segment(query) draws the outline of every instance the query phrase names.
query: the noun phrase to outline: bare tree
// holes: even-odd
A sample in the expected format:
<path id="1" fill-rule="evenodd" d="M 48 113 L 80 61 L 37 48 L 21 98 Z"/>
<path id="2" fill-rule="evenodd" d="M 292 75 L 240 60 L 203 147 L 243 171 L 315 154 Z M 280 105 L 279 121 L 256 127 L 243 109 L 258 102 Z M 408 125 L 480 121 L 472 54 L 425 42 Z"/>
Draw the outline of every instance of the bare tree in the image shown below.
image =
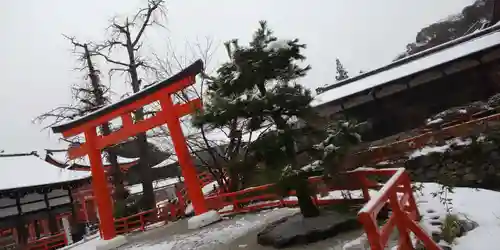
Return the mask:
<path id="1" fill-rule="evenodd" d="M 222 128 L 211 128 L 204 126 L 197 128 L 191 126 L 191 120 L 185 118 L 183 121 L 184 125 L 188 130 L 187 142 L 191 152 L 211 174 L 220 185 L 234 191 L 242 188 L 246 177 L 251 172 L 245 173 L 244 168 L 234 167 L 238 164 L 254 164 L 249 162 L 250 158 L 248 152 L 248 140 L 252 139 L 251 132 L 247 137 L 247 141 L 243 140 L 244 129 L 247 121 L 243 120 L 235 120 L 230 126 Z M 168 49 L 167 54 L 163 56 L 155 55 L 156 59 L 156 72 L 159 78 L 166 78 L 170 76 L 196 60 L 200 58 L 205 62 L 205 65 L 209 65 L 216 48 L 211 38 L 205 37 L 202 41 L 198 40 L 194 43 L 186 43 L 185 51 L 182 56 L 178 55 L 171 44 L 167 44 Z M 183 101 L 195 97 L 203 100 L 204 87 L 212 80 L 209 76 L 212 72 L 206 69 L 199 84 L 187 89 L 175 97 Z M 218 137 L 225 137 L 221 142 L 210 137 L 214 134 L 218 134 Z M 168 130 L 164 128 L 162 130 L 164 136 L 168 136 Z M 226 45 L 228 56 L 232 58 L 232 53 Z M 230 175 L 229 179 L 234 181 L 229 184 L 226 172 Z M 254 139 L 259 135 L 253 135 Z"/>
<path id="2" fill-rule="evenodd" d="M 100 80 L 99 71 L 95 66 L 92 58 L 95 54 L 92 49 L 89 49 L 89 44 L 78 42 L 74 37 L 66 37 L 72 44 L 75 52 L 78 56 L 82 66 L 79 70 L 88 72 L 86 77 L 87 81 L 83 84 L 74 85 L 72 88 L 74 103 L 70 105 L 57 107 L 35 118 L 36 122 L 50 124 L 43 128 L 47 128 L 57 124 L 78 118 L 94 111 L 110 103 L 109 94 L 110 89 L 102 84 Z M 113 148 L 108 148 L 104 150 L 108 159 L 111 164 L 111 175 L 113 179 L 113 183 L 115 188 L 114 194 L 115 208 L 125 210 L 125 203 L 126 193 L 123 182 L 123 175 L 118 162 L 116 153 Z M 112 131 L 112 124 L 108 122 L 103 124 L 99 128 L 103 135 L 109 135 Z M 80 143 L 82 138 L 77 138 L 70 143 Z"/>
<path id="3" fill-rule="evenodd" d="M 199 58 L 203 60 L 205 65 L 208 65 L 215 50 L 212 38 L 205 37 L 204 42 L 198 41 L 194 44 L 186 43 L 185 51 L 183 56 L 179 56 L 176 52 L 171 43 L 167 43 L 167 54 L 162 56 L 155 54 L 156 64 L 155 63 L 156 74 L 159 79 L 164 79 L 169 77 L 191 63 Z M 227 186 L 220 162 L 224 157 L 217 149 L 221 145 L 208 138 L 205 129 L 198 130 L 193 128 L 190 123 L 189 119 L 182 119 L 183 125 L 188 130 L 187 143 L 192 154 L 204 165 L 221 187 Z M 184 102 L 192 98 L 199 98 L 203 100 L 202 92 L 206 78 L 203 78 L 200 84 L 187 89 L 175 96 L 179 100 Z M 168 129 L 163 125 L 157 133 L 158 136 L 169 137 Z M 208 154 L 211 159 L 207 159 L 204 153 Z"/>
<path id="4" fill-rule="evenodd" d="M 144 88 L 140 74 L 144 71 L 155 70 L 148 62 L 147 58 L 140 55 L 146 30 L 154 26 L 162 26 L 161 21 L 166 15 L 166 10 L 164 6 L 164 0 L 149 0 L 147 6 L 137 11 L 135 15 L 131 18 L 127 17 L 122 21 L 115 17 L 111 22 L 109 29 L 111 33 L 107 41 L 100 45 L 96 53 L 102 57 L 114 67 L 109 71 L 110 77 L 113 73 L 120 72 L 124 73 L 128 76 L 128 80 L 134 94 Z M 136 136 L 136 141 L 139 151 L 141 172 L 140 172 L 143 190 L 142 204 L 143 208 L 151 208 L 155 206 L 155 198 L 153 190 L 152 179 L 153 179 L 148 158 L 148 145 L 146 133 L 141 133 Z M 143 108 L 134 111 L 134 119 L 138 121 L 143 120 L 145 115 Z M 126 59 L 122 60 L 119 56 L 119 52 L 126 54 Z"/>

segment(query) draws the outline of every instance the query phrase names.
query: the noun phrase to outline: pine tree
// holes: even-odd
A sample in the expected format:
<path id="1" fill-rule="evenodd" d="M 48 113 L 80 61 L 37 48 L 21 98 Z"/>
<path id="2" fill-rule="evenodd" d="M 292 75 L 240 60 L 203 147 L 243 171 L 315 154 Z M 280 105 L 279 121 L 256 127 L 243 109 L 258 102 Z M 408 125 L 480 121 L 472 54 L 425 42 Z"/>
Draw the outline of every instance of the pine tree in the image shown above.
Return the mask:
<path id="1" fill-rule="evenodd" d="M 340 119 L 328 125 L 326 130 L 324 132 L 325 139 L 320 143 L 313 146 L 316 154 L 313 154 L 318 161 L 317 165 L 322 166 L 327 166 L 326 171 L 326 175 L 334 175 L 345 170 L 346 169 L 342 169 L 348 156 L 352 153 L 352 149 L 361 142 L 361 134 L 363 127 L 354 120 Z"/>
<path id="2" fill-rule="evenodd" d="M 298 120 L 306 119 L 313 112 L 309 104 L 312 99 L 311 92 L 293 81 L 299 78 L 305 76 L 310 66 L 301 67 L 298 63 L 306 58 L 300 52 L 306 47 L 297 40 L 278 40 L 267 26 L 266 21 L 261 21 L 259 29 L 255 32 L 252 40 L 248 46 L 240 46 L 237 39 L 226 44 L 226 48 L 232 56 L 232 61 L 222 64 L 208 89 L 206 102 L 203 113 L 195 117 L 194 124 L 200 126 L 207 124 L 216 127 L 226 126 L 235 121 L 246 121 L 246 131 L 253 131 L 266 126 L 271 126 L 275 128 L 273 132 L 268 133 L 247 146 L 247 153 L 252 155 L 257 162 L 264 164 L 266 169 L 275 170 L 284 170 L 283 179 L 288 180 L 293 177 L 294 181 L 288 181 L 297 194 L 302 214 L 306 217 L 311 217 L 319 215 L 319 211 L 312 201 L 305 176 L 301 174 L 293 175 L 288 173 L 299 173 L 296 144 L 297 138 L 301 135 L 298 129 L 290 125 Z"/>
<path id="3" fill-rule="evenodd" d="M 347 70 L 345 69 L 343 65 L 337 57 L 336 62 L 336 74 L 335 78 L 337 81 L 341 81 L 346 79 L 349 78 Z"/>

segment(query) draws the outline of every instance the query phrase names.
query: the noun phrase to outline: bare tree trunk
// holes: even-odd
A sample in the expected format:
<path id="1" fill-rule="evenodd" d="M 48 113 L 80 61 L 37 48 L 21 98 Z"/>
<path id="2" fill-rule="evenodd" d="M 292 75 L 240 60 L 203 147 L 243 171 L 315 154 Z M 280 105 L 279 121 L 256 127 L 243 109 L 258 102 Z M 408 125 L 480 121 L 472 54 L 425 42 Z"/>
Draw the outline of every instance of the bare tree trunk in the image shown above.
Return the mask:
<path id="1" fill-rule="evenodd" d="M 152 185 L 153 180 L 151 172 L 151 167 L 149 163 L 148 152 L 148 146 L 147 137 L 145 132 L 144 132 L 137 135 L 136 139 L 137 146 L 139 150 L 141 173 L 141 178 L 143 189 L 143 194 L 141 202 L 141 206 L 145 209 L 151 209 L 156 206 L 154 190 Z M 132 44 L 131 39 L 127 38 L 127 50 L 131 67 L 129 68 L 129 72 L 131 79 L 131 83 L 134 94 L 140 91 L 141 82 L 139 79 L 137 69 L 135 60 L 135 51 Z M 136 110 L 134 114 L 136 121 L 144 120 L 144 112 L 143 108 L 141 108 Z"/>
<path id="2" fill-rule="evenodd" d="M 112 148 L 108 148 L 106 151 L 108 155 L 108 160 L 111 164 L 111 174 L 115 191 L 114 192 L 115 211 L 125 211 L 125 188 L 123 182 L 123 173 L 122 173 L 117 159 L 117 155 Z M 103 93 L 100 88 L 100 81 L 98 73 L 95 69 L 91 58 L 91 54 L 88 48 L 88 44 L 83 44 L 85 58 L 88 69 L 92 87 L 92 91 L 95 98 L 98 106 L 102 106 L 106 104 L 106 99 L 104 98 Z M 111 130 L 109 122 L 105 122 L 107 123 L 102 124 L 101 129 L 104 136 L 111 134 Z M 124 216 L 124 213 L 119 215 Z"/>
<path id="3" fill-rule="evenodd" d="M 143 58 L 138 54 L 142 45 L 142 39 L 145 32 L 148 28 L 154 25 L 161 25 L 155 16 L 157 14 L 166 15 L 166 11 L 164 8 L 164 0 L 149 0 L 146 7 L 139 10 L 132 19 L 126 18 L 124 22 L 120 22 L 116 20 L 112 21 L 110 27 L 112 33 L 110 39 L 100 46 L 103 49 L 108 49 L 108 56 L 98 51 L 97 54 L 101 56 L 108 62 L 116 66 L 118 68 L 112 68 L 109 73 L 116 71 L 125 72 L 130 78 L 130 84 L 134 93 L 140 92 L 142 83 L 139 77 L 138 69 L 154 70 L 147 62 L 145 58 Z M 140 206 L 144 209 L 149 209 L 155 207 L 155 197 L 152 182 L 152 177 L 148 153 L 148 145 L 146 133 L 137 134 L 136 139 L 140 159 L 139 162 L 141 181 L 143 188 L 143 194 Z M 127 61 L 121 61 L 110 58 L 109 54 L 115 47 L 119 47 L 125 50 L 127 57 Z M 144 120 L 144 111 L 141 107 L 134 112 L 134 120 L 139 121 Z"/>

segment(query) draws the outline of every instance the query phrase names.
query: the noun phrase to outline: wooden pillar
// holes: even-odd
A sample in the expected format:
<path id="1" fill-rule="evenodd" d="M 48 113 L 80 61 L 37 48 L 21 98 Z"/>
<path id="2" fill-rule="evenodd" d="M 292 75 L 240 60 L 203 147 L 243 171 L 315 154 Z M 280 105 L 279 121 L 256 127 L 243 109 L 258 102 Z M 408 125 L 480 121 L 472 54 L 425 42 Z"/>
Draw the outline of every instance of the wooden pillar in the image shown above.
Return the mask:
<path id="1" fill-rule="evenodd" d="M 44 200 L 46 205 L 47 213 L 48 227 L 51 234 L 57 234 L 58 232 L 57 222 L 56 219 L 53 214 L 52 214 L 48 196 L 47 193 L 44 193 Z"/>
<path id="2" fill-rule="evenodd" d="M 84 213 L 85 222 L 88 223 L 90 222 L 89 219 L 87 204 L 87 199 L 86 201 L 84 194 L 81 198 L 80 196 L 80 200 L 82 207 L 82 209 Z"/>
<path id="3" fill-rule="evenodd" d="M 16 205 L 18 212 L 16 223 L 17 240 L 18 244 L 22 245 L 22 246 L 26 244 L 27 243 L 28 235 L 26 228 L 25 222 L 22 216 L 22 210 L 20 200 L 20 194 L 16 192 Z"/>
<path id="4" fill-rule="evenodd" d="M 36 236 L 35 225 L 35 221 L 32 221 L 27 223 L 28 229 L 28 240 L 33 240 L 37 238 Z"/>
<path id="5" fill-rule="evenodd" d="M 208 211 L 206 206 L 199 179 L 198 180 L 197 172 L 192 161 L 182 129 L 181 124 L 170 94 L 160 101 L 162 110 L 170 110 L 173 112 L 161 112 L 166 115 L 165 119 L 174 145 L 174 147 L 184 179 L 189 198 L 190 198 L 196 215 L 202 214 Z"/>
<path id="6" fill-rule="evenodd" d="M 70 186 L 68 186 L 68 193 L 70 200 L 71 208 L 70 206 L 71 212 L 70 220 L 71 224 L 74 224 L 77 220 L 77 212 L 75 208 L 75 201 L 73 197 L 73 193 Z"/>
<path id="7" fill-rule="evenodd" d="M 489 25 L 493 25 L 500 21 L 500 0 L 493 0 L 493 6 L 492 11 L 493 11 L 492 15 L 491 24 Z"/>
<path id="8" fill-rule="evenodd" d="M 44 219 L 39 222 L 41 222 L 42 232 L 43 235 L 50 235 L 50 231 L 48 221 L 47 219 Z"/>
<path id="9" fill-rule="evenodd" d="M 97 203 L 101 232 L 104 240 L 108 240 L 114 238 L 116 235 L 112 207 L 112 201 L 110 192 L 108 188 L 107 178 L 102 163 L 101 152 L 97 148 L 97 138 L 96 127 L 85 132 L 85 137 L 87 141 L 88 155 L 91 164 L 92 184 L 94 192 L 94 196 Z"/>

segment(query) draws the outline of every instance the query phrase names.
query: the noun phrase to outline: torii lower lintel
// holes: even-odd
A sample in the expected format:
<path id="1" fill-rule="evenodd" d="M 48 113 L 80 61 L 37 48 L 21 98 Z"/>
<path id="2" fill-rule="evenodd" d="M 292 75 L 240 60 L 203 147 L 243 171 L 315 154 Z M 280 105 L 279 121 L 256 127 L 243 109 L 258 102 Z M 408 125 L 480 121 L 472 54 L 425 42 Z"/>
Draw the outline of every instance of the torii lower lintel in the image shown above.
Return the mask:
<path id="1" fill-rule="evenodd" d="M 195 83 L 195 76 L 203 71 L 203 63 L 199 60 L 174 76 L 164 81 L 151 86 L 146 89 L 116 103 L 103 108 L 80 119 L 52 128 L 54 133 L 62 133 L 64 137 L 69 137 L 84 133 L 86 142 L 78 147 L 69 149 L 69 158 L 72 159 L 83 156 L 88 155 L 90 159 L 94 193 L 97 201 L 101 232 L 104 239 L 110 239 L 116 236 L 113 217 L 111 196 L 107 187 L 107 181 L 102 164 L 101 151 L 108 146 L 118 143 L 130 137 L 166 123 L 169 129 L 185 182 L 188 194 L 196 214 L 206 213 L 207 209 L 197 174 L 191 158 L 179 120 L 182 116 L 192 113 L 197 109 L 201 109 L 201 100 L 195 99 L 183 104 L 174 104 L 172 98 L 175 93 Z M 152 102 L 159 102 L 162 110 L 154 116 L 141 121 L 133 122 L 131 114 L 134 111 Z M 106 136 L 97 135 L 97 127 L 118 117 L 122 119 L 122 128 Z"/>

